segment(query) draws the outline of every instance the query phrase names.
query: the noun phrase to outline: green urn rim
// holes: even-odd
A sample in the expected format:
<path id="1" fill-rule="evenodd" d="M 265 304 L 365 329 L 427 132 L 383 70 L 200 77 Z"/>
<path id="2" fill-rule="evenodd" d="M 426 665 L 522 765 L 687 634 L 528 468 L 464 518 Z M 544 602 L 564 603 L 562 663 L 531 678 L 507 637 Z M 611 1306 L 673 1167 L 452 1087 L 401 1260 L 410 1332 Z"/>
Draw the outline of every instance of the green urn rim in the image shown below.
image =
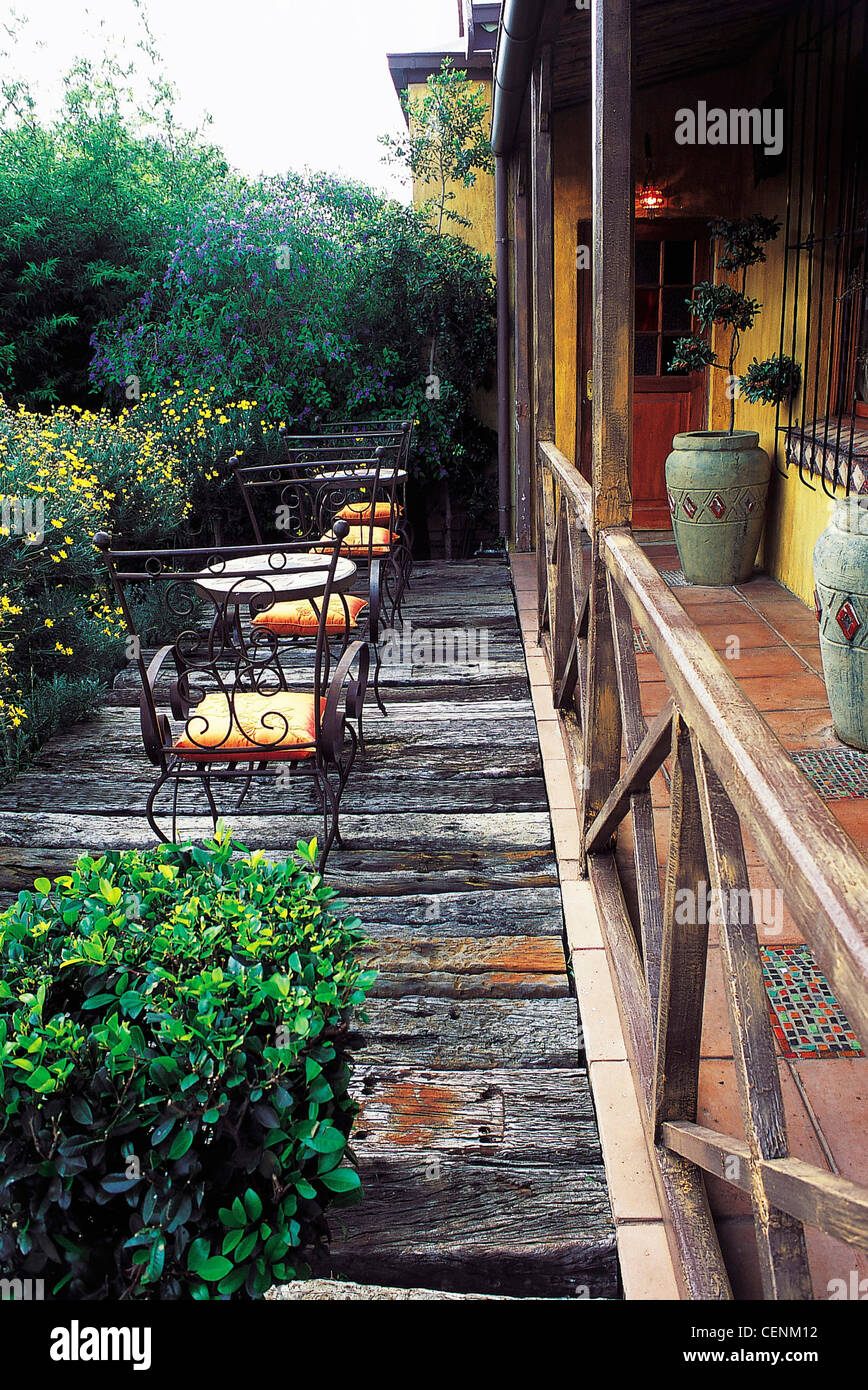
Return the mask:
<path id="1" fill-rule="evenodd" d="M 737 430 L 732 433 L 725 431 L 689 431 L 675 434 L 672 441 L 672 450 L 677 451 L 689 451 L 694 452 L 698 449 L 725 452 L 747 450 L 757 448 L 759 444 L 759 432 L 744 430 Z"/>
<path id="2" fill-rule="evenodd" d="M 868 496 L 851 496 L 837 499 L 833 509 L 832 524 L 836 530 L 853 535 L 868 535 Z"/>

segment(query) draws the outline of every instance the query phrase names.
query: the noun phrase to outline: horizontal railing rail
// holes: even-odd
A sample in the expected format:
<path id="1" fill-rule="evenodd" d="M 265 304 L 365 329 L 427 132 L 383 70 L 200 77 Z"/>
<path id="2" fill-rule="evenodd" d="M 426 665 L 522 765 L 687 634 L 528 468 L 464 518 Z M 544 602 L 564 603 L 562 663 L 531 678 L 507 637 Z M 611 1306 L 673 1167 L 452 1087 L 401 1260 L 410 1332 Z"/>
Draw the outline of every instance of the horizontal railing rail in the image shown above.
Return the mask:
<path id="1" fill-rule="evenodd" d="M 705 1188 L 706 1173 L 749 1195 L 764 1293 L 768 1298 L 812 1298 L 804 1225 L 868 1251 L 868 1188 L 790 1156 L 777 1054 L 765 986 L 743 835 L 766 866 L 788 910 L 861 1038 L 868 1038 L 868 865 L 636 542 L 623 525 L 594 530 L 595 501 L 590 485 L 549 440 L 538 442 L 536 479 L 538 606 L 540 640 L 549 664 L 555 706 L 561 715 L 580 807 L 579 859 L 590 881 L 614 975 L 669 1236 L 686 1297 L 731 1298 L 731 1290 Z M 709 929 L 706 888 L 719 934 L 744 1137 L 720 1134 L 698 1123 L 699 1076 Z M 641 629 L 666 681 L 669 699 L 648 727 L 641 708 L 633 624 Z M 651 782 L 661 768 L 669 788 L 669 831 L 665 880 L 661 888 Z M 618 830 L 629 817 L 632 830 L 632 864 L 618 846 Z"/>

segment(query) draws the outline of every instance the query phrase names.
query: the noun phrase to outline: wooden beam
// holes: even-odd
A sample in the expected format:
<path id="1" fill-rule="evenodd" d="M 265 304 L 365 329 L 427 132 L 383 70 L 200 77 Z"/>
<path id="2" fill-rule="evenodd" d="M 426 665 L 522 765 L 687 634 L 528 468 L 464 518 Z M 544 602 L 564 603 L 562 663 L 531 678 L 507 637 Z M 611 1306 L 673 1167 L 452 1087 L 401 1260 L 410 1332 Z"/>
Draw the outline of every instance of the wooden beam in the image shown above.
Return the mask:
<path id="1" fill-rule="evenodd" d="M 597 815 L 618 778 L 621 749 L 621 719 L 612 633 L 608 615 L 605 573 L 600 551 L 600 533 L 605 527 L 629 524 L 631 512 L 629 476 L 632 438 L 632 426 L 634 283 L 633 221 L 634 193 L 632 177 L 631 0 L 592 0 L 592 75 L 593 344 L 592 361 L 594 377 L 592 447 L 593 514 L 592 519 L 592 576 L 587 667 L 586 735 L 590 754 L 587 784 L 580 807 L 583 832 Z"/>
<path id="2" fill-rule="evenodd" d="M 698 737 L 760 855 L 786 895 L 787 906 L 859 1036 L 868 1037 L 868 863 L 801 772 L 627 530 L 613 529 L 603 539 L 605 561 L 645 634 L 679 709 Z"/>
<path id="3" fill-rule="evenodd" d="M 592 195 L 593 229 L 592 280 L 593 289 L 592 364 L 594 385 L 592 407 L 592 465 L 595 528 L 625 525 L 630 522 L 633 400 L 634 247 L 634 189 L 632 169 L 632 47 L 631 0 L 592 0 Z"/>
<path id="4" fill-rule="evenodd" d="M 778 1207 L 800 1221 L 833 1237 L 868 1251 L 868 1188 L 795 1158 L 763 1161 L 758 1164 L 766 1191 Z M 751 1190 L 751 1153 L 746 1141 L 723 1135 L 698 1124 L 683 1121 L 664 1123 L 661 1137 L 667 1146 L 700 1167 L 748 1194 Z"/>
<path id="5" fill-rule="evenodd" d="M 663 916 L 657 858 L 653 800 L 649 787 L 648 791 L 635 793 L 630 801 L 638 914 L 638 931 L 654 1021 L 656 1027 L 663 928 Z M 641 698 L 631 613 L 625 599 L 609 574 L 608 593 L 615 645 L 617 676 L 624 728 L 624 743 L 628 758 L 633 757 L 645 737 L 647 726 L 641 708 Z"/>
<path id="6" fill-rule="evenodd" d="M 708 874 L 690 732 L 679 715 L 673 722 L 669 860 L 666 873 L 657 1034 L 655 1094 L 655 1123 L 674 1118 L 696 1120 L 708 935 L 706 904 Z"/>
<path id="7" fill-rule="evenodd" d="M 514 182 L 513 216 L 514 338 L 515 460 L 514 486 L 515 490 L 515 546 L 518 551 L 529 551 L 532 545 L 531 467 L 532 407 L 532 388 L 529 356 L 531 348 L 531 315 L 528 242 L 529 216 L 526 180 L 526 155 L 519 149 L 513 160 Z"/>
<path id="8" fill-rule="evenodd" d="M 613 855 L 599 854 L 588 860 L 589 879 L 599 920 L 604 924 L 605 944 L 628 1048 L 628 1054 L 648 1139 L 653 1152 L 652 1169 L 661 1205 L 667 1236 L 675 1258 L 677 1276 L 682 1296 L 692 1300 L 727 1300 L 733 1297 L 708 1202 L 702 1171 L 694 1164 L 662 1146 L 651 1144 L 654 1068 L 653 1026 L 647 988 Z"/>
<path id="9" fill-rule="evenodd" d="M 588 831 L 586 838 L 586 853 L 592 854 L 604 848 L 629 809 L 632 796 L 636 791 L 645 790 L 656 772 L 669 754 L 672 740 L 671 726 L 674 712 L 673 703 L 669 699 L 653 722 L 637 750 L 630 759 L 624 772 Z"/>
<path id="10" fill-rule="evenodd" d="M 554 244 L 551 113 L 552 69 L 552 44 L 545 43 L 531 72 L 531 133 L 530 148 L 533 265 L 533 358 L 535 375 L 534 454 L 538 440 L 553 440 L 555 421 L 554 398 Z"/>
<path id="11" fill-rule="evenodd" d="M 787 1158 L 788 1152 L 783 1099 L 752 906 L 749 880 L 738 816 L 717 775 L 695 741 L 694 754 L 702 823 L 715 915 L 718 920 L 729 1009 L 734 1065 L 744 1128 L 751 1155 L 751 1195 L 764 1293 L 768 1299 L 808 1300 L 813 1296 L 802 1224 L 772 1204 L 766 1192 L 759 1160 Z M 685 1118 L 695 1118 L 695 1114 L 683 1111 Z"/>

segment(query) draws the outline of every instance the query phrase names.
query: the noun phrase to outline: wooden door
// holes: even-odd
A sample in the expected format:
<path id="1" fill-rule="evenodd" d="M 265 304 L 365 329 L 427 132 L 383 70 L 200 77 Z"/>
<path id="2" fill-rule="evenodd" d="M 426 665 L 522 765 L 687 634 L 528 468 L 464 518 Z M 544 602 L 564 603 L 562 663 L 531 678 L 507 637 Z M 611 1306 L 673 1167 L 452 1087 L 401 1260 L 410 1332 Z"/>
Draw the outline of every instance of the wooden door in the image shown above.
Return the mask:
<path id="1" fill-rule="evenodd" d="M 707 384 L 704 373 L 681 374 L 668 372 L 675 341 L 691 331 L 691 316 L 685 303 L 694 284 L 708 277 L 709 250 L 707 223 L 653 219 L 635 222 L 634 423 L 632 481 L 634 528 L 667 529 L 671 526 L 663 470 L 674 434 L 706 426 Z M 577 428 L 577 456 L 582 473 L 590 478 L 591 418 L 591 270 L 578 269 L 579 354 Z M 591 246 L 591 224 L 582 221 L 578 228 L 578 245 Z"/>

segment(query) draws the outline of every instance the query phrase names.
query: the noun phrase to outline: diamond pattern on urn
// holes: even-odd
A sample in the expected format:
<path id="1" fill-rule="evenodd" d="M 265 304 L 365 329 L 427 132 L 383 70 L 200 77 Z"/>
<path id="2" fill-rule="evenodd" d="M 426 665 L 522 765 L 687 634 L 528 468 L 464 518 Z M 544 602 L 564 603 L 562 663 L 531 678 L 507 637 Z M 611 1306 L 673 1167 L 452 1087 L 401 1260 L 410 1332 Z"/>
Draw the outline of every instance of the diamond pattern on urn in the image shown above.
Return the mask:
<path id="1" fill-rule="evenodd" d="M 861 621 L 851 601 L 847 599 L 841 606 L 836 614 L 836 620 L 847 641 L 851 642 L 862 625 Z"/>

